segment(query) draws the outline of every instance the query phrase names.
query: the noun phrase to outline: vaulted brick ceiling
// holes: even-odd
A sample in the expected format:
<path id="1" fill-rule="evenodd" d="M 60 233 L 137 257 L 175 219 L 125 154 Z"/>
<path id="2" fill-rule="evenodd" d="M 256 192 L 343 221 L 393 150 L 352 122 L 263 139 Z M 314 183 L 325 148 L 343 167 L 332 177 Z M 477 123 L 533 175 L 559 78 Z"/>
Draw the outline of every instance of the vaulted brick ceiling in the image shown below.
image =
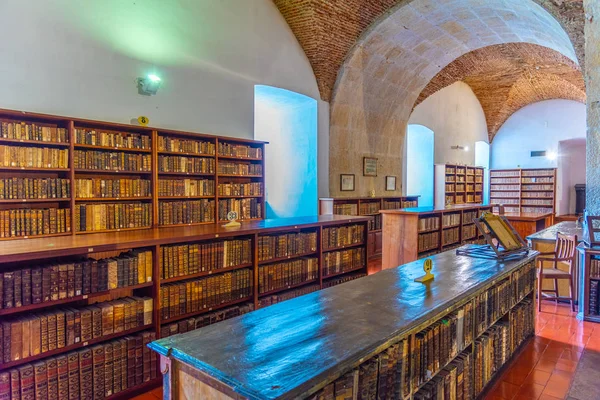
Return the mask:
<path id="1" fill-rule="evenodd" d="M 315 73 L 322 100 L 331 101 L 333 91 L 340 67 L 358 40 L 369 28 L 401 7 L 410 6 L 425 11 L 416 0 L 273 0 L 297 37 L 304 49 Z M 582 70 L 584 66 L 584 21 L 583 0 L 533 0 L 555 18 L 567 33 L 572 43 Z M 451 5 L 443 4 L 442 8 L 451 9 Z M 496 0 L 489 0 L 492 4 Z"/>
<path id="2" fill-rule="evenodd" d="M 586 97 L 583 76 L 577 64 L 563 55 L 546 47 L 525 43 L 511 43 L 485 47 L 466 54 L 453 61 L 435 76 L 420 94 L 415 104 L 417 105 L 439 90 L 458 81 L 463 81 L 470 86 L 479 100 L 486 116 L 490 141 L 505 121 L 517 110 L 529 104 L 544 100 L 559 98 L 585 102 Z"/>

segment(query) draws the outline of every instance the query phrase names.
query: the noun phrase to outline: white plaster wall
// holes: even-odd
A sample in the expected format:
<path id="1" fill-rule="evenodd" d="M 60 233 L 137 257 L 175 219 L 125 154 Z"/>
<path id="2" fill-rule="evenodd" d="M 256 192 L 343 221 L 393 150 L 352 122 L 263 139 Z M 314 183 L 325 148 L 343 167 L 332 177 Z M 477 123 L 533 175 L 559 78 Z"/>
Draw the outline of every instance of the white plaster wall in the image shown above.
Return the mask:
<path id="1" fill-rule="evenodd" d="M 262 84 L 284 88 L 318 99 L 318 90 L 312 69 L 303 51 L 289 27 L 271 0 L 200 0 L 167 1 L 163 0 L 127 1 L 123 0 L 88 0 L 81 2 L 69 0 L 37 1 L 1 0 L 0 8 L 0 108 L 14 109 L 128 123 L 139 115 L 147 115 L 153 126 L 248 138 L 253 137 L 254 115 L 253 106 L 254 84 Z M 157 96 L 147 97 L 137 94 L 134 79 L 153 71 L 164 79 Z"/>
<path id="2" fill-rule="evenodd" d="M 407 124 L 418 124 L 423 125 L 434 131 L 434 163 L 454 163 L 474 165 L 475 161 L 475 142 L 480 141 L 488 142 L 486 119 L 482 108 L 477 98 L 469 86 L 463 82 L 456 82 L 429 97 L 415 108 Z M 470 151 L 454 150 L 450 148 L 455 145 L 468 146 Z"/>
<path id="3" fill-rule="evenodd" d="M 559 176 L 557 177 L 559 190 L 557 192 L 557 215 L 571 214 L 575 214 L 576 197 L 575 184 L 586 184 L 586 142 L 585 138 L 579 138 L 577 139 L 572 139 L 559 142 L 558 151 L 558 166 Z"/>
<path id="4" fill-rule="evenodd" d="M 550 160 L 544 157 L 530 157 L 530 151 L 542 150 L 558 152 L 558 143 L 563 140 L 586 137 L 586 105 L 570 100 L 549 100 L 528 105 L 514 113 L 500 128 L 491 145 L 491 169 L 516 168 L 540 168 L 557 167 L 557 160 Z"/>

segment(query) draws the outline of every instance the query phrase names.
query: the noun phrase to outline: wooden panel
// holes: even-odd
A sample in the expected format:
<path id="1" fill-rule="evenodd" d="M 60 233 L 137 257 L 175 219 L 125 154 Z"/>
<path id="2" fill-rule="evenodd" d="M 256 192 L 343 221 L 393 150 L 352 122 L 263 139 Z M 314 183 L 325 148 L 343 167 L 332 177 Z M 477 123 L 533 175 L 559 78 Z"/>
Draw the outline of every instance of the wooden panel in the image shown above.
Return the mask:
<path id="1" fill-rule="evenodd" d="M 382 263 L 382 270 L 393 268 L 406 263 L 416 260 L 418 248 L 417 244 L 418 226 L 418 215 L 403 215 L 388 213 L 382 213 L 383 225 Z"/>

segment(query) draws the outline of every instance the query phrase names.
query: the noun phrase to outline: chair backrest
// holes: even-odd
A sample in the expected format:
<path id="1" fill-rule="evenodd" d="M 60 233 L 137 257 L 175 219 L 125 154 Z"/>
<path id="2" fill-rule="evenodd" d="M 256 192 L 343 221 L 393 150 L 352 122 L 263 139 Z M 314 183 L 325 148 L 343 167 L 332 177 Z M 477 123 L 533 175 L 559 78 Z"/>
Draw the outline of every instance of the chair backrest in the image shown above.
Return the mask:
<path id="1" fill-rule="evenodd" d="M 571 270 L 575 261 L 576 251 L 577 243 L 578 245 L 577 235 L 568 235 L 558 232 L 557 235 L 555 250 L 556 258 L 566 260 L 563 262 L 568 262 L 570 265 L 569 269 Z"/>

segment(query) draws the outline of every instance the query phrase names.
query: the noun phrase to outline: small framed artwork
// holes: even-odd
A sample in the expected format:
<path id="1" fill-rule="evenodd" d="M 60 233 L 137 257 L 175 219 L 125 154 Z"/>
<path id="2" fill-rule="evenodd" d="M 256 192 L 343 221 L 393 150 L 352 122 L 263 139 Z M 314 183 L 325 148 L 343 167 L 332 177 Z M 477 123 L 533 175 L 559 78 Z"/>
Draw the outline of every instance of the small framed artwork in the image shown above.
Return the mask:
<path id="1" fill-rule="evenodd" d="M 386 183 L 386 191 L 395 191 L 396 189 L 396 176 L 386 176 L 385 185 Z"/>
<path id="2" fill-rule="evenodd" d="M 363 159 L 363 176 L 377 176 L 377 158 L 365 157 Z"/>
<path id="3" fill-rule="evenodd" d="M 340 177 L 340 190 L 343 191 L 354 191 L 355 189 L 355 175 L 353 174 L 341 174 Z"/>

